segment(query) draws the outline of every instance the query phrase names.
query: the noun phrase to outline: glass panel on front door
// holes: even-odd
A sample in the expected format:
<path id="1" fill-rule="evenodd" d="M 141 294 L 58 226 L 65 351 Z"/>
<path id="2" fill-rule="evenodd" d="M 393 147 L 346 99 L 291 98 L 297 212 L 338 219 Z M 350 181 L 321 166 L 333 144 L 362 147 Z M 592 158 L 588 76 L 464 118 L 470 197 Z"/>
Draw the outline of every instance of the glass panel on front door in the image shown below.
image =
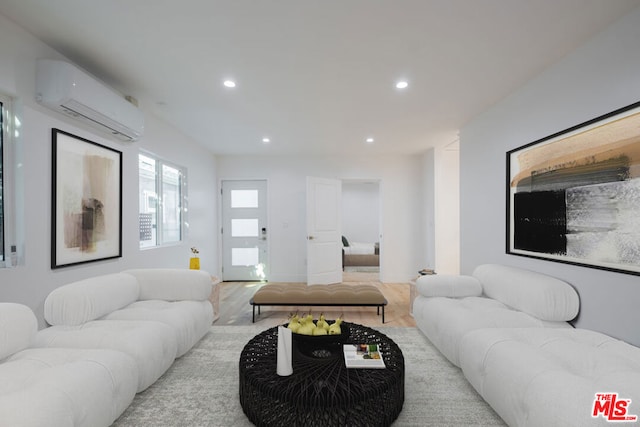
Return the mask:
<path id="1" fill-rule="evenodd" d="M 257 247 L 255 248 L 232 248 L 232 266 L 254 266 L 259 264 L 259 251 Z"/>
<path id="2" fill-rule="evenodd" d="M 258 232 L 259 226 L 258 219 L 231 219 L 231 231 L 232 237 L 258 237 L 259 233 Z"/>
<path id="3" fill-rule="evenodd" d="M 231 208 L 259 208 L 258 197 L 258 190 L 231 190 Z"/>

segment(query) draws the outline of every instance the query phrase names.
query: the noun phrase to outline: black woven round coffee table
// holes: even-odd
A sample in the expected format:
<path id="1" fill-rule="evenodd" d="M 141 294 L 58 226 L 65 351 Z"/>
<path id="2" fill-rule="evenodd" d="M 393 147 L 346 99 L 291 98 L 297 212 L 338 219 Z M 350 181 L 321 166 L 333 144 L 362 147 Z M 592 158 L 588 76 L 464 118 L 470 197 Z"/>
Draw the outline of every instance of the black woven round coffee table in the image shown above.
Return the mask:
<path id="1" fill-rule="evenodd" d="M 378 331 L 361 325 L 345 322 L 350 334 L 344 343 L 359 343 L 378 344 L 386 369 L 349 369 L 345 367 L 342 344 L 316 346 L 293 342 L 293 375 L 280 377 L 276 372 L 277 354 L 277 327 L 271 328 L 257 335 L 247 343 L 241 354 L 239 363 L 240 403 L 249 420 L 258 426 L 389 426 L 398 416 L 404 403 L 404 360 L 401 350 L 390 338 Z"/>

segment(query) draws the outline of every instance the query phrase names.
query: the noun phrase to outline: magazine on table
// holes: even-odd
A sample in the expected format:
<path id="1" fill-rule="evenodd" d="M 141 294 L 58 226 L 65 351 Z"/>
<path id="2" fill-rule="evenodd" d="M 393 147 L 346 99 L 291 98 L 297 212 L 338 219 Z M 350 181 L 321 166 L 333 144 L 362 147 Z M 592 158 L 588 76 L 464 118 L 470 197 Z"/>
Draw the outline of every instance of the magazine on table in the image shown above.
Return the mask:
<path id="1" fill-rule="evenodd" d="M 382 354 L 379 350 L 379 344 L 344 344 L 343 349 L 346 368 L 360 368 L 383 369 L 385 366 Z"/>

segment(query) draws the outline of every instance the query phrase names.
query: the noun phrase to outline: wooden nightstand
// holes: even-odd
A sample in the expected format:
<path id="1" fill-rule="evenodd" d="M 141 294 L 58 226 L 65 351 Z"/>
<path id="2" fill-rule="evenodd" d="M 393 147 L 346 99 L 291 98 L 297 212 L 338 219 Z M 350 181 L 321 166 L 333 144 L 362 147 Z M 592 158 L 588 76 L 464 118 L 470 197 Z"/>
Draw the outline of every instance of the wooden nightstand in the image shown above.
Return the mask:
<path id="1" fill-rule="evenodd" d="M 212 276 L 212 291 L 209 297 L 209 301 L 210 301 L 213 307 L 213 315 L 214 313 L 213 322 L 215 322 L 219 318 L 220 314 L 219 304 L 220 292 L 220 286 L 221 280 L 214 276 Z"/>
<path id="2" fill-rule="evenodd" d="M 427 272 L 416 277 L 409 282 L 410 284 L 410 307 L 409 312 L 412 317 L 413 317 L 413 303 L 417 295 L 416 282 L 418 278 L 423 276 L 424 275 L 434 275 L 436 274 L 434 270 L 427 269 L 429 270 L 423 270 Z"/>
<path id="3" fill-rule="evenodd" d="M 419 276 L 409 281 L 410 283 L 410 300 L 409 304 L 410 304 L 409 309 L 409 313 L 413 318 L 413 303 L 416 297 L 417 297 L 416 282 Z"/>

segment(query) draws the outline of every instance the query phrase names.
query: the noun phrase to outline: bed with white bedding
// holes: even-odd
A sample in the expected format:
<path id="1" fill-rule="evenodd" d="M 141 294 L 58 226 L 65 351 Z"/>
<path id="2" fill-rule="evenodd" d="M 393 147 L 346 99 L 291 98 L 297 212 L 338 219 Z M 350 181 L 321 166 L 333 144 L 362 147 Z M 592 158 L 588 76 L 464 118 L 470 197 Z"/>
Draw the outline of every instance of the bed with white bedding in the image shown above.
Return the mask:
<path id="1" fill-rule="evenodd" d="M 343 235 L 343 267 L 358 267 L 363 266 L 370 267 L 379 266 L 379 243 L 377 242 L 372 243 L 358 242 L 349 242 Z"/>

